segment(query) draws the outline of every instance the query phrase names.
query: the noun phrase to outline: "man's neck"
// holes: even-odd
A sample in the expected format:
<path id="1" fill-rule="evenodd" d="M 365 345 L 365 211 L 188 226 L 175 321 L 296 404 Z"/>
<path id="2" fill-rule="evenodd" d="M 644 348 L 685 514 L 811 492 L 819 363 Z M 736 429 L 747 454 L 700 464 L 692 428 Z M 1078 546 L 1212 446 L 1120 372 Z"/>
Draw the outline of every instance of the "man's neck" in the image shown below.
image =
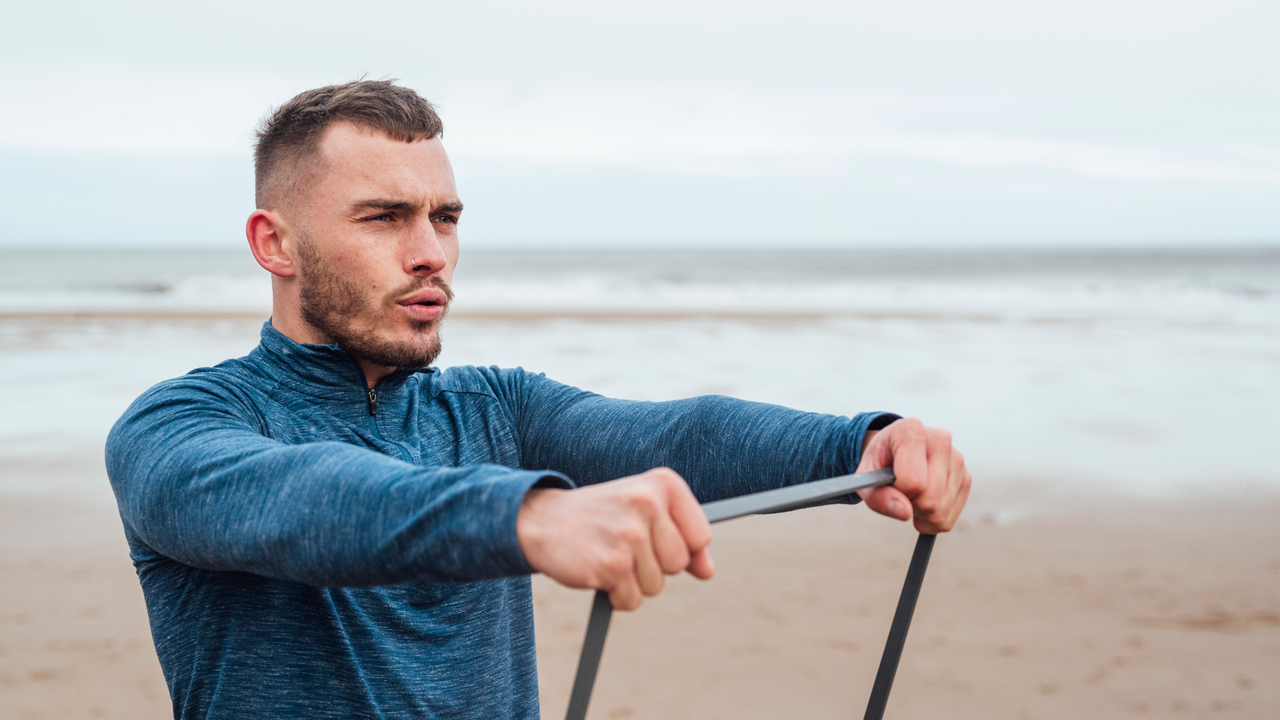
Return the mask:
<path id="1" fill-rule="evenodd" d="M 273 327 L 291 340 L 300 344 L 320 344 L 325 345 L 334 344 L 334 341 L 300 318 L 295 318 L 294 322 L 289 321 L 290 315 L 287 313 L 273 314 L 271 322 Z M 384 378 L 394 372 L 398 368 L 379 365 L 366 360 L 360 357 L 352 355 L 360 367 L 369 389 L 373 389 Z"/>
<path id="2" fill-rule="evenodd" d="M 397 368 L 373 364 L 363 358 L 355 357 L 363 372 L 369 389 L 373 389 L 384 378 L 394 372 Z"/>

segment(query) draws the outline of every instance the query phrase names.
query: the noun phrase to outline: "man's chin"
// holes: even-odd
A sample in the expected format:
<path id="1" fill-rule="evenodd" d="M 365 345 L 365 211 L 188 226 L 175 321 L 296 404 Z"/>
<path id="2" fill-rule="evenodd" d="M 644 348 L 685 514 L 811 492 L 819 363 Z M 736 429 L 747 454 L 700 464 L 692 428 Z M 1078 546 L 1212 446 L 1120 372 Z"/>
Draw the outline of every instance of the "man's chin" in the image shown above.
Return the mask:
<path id="1" fill-rule="evenodd" d="M 390 368 L 421 368 L 431 365 L 441 352 L 441 342 L 433 322 L 427 331 L 420 330 L 407 335 L 403 333 L 392 335 L 372 334 L 357 338 L 350 338 L 340 345 L 350 354 L 373 364 Z"/>

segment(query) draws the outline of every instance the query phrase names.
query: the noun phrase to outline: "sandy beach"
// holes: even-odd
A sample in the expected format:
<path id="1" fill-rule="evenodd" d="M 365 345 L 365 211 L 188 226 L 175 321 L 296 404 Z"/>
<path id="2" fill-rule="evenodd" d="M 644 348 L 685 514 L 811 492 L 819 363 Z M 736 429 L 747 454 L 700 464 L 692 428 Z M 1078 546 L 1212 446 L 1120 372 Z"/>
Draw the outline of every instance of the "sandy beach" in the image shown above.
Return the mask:
<path id="1" fill-rule="evenodd" d="M 733 277 L 782 272 L 770 292 L 792 303 L 757 316 L 758 287 L 719 279 L 716 258 L 676 263 L 707 277 L 666 280 L 665 256 L 637 269 L 606 255 L 552 274 L 562 260 L 525 256 L 509 270 L 478 272 L 457 291 L 470 300 L 446 326 L 444 363 L 522 366 L 610 396 L 652 400 L 716 393 L 833 414 L 884 408 L 951 428 L 977 479 L 973 499 L 956 532 L 939 539 L 886 718 L 1275 718 L 1280 698 L 1280 484 L 1268 451 L 1275 438 L 1274 406 L 1280 405 L 1280 255 L 1224 257 L 1222 274 L 1197 255 L 1143 277 L 1148 259 L 1077 256 L 1074 275 L 1018 268 L 1005 274 L 937 276 L 888 256 L 862 280 L 826 275 L 824 255 L 787 271 L 766 257 L 751 259 Z M 258 342 L 262 278 L 239 257 L 114 258 L 131 283 L 88 291 L 49 289 L 36 279 L 60 276 L 57 256 L 32 256 L 8 269 L 0 302 L 0 440 L 0 718 L 165 718 L 171 709 L 102 461 L 105 432 L 133 398 L 159 380 L 248 352 Z M 673 578 L 665 594 L 614 620 L 592 706 L 591 718 L 861 718 L 915 537 L 911 529 L 858 508 L 836 507 L 734 521 L 715 528 L 716 579 Z M 562 718 L 592 596 L 534 578 L 544 717 Z M 515 302 L 548 276 L 543 304 Z M 1010 258 L 997 254 L 972 258 L 973 267 L 999 267 Z"/>
<path id="2" fill-rule="evenodd" d="M 939 539 L 887 716 L 902 718 L 1060 718 L 1199 717 L 1272 718 L 1280 702 L 1280 529 L 1274 522 L 1280 502 L 1166 502 L 1025 500 L 1039 509 L 1016 518 L 993 510 L 981 491 L 957 531 Z M 836 507 L 736 521 L 716 527 L 717 578 L 707 583 L 681 577 L 637 612 L 615 616 L 590 716 L 596 718 L 816 718 L 861 716 L 914 539 L 910 529 L 857 508 Z M 162 718 L 170 716 L 167 692 L 150 641 L 145 609 L 110 498 L 4 494 L 0 507 L 0 718 Z M 563 717 L 591 595 L 535 579 L 543 717 Z"/>

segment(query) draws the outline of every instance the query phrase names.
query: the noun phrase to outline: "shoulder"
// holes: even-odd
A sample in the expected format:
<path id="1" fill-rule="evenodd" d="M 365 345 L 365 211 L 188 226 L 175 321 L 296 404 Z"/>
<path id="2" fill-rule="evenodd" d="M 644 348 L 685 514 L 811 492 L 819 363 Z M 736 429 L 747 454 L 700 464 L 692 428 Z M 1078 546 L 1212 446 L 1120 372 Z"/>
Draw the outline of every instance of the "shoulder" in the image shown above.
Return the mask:
<path id="1" fill-rule="evenodd" d="M 519 394 L 528 383 L 546 378 L 544 374 L 528 372 L 522 368 L 506 368 L 463 365 L 449 367 L 435 372 L 425 384 L 432 396 L 442 393 L 480 394 L 498 400 L 505 400 Z"/>
<path id="2" fill-rule="evenodd" d="M 200 398 L 223 398 L 230 400 L 269 393 L 277 383 L 274 379 L 264 374 L 244 357 L 225 361 L 213 367 L 196 368 L 183 375 L 159 382 L 142 394 L 138 399 L 181 397 Z"/>
<path id="3" fill-rule="evenodd" d="M 144 392 L 132 403 L 122 416 L 116 426 L 147 416 L 159 415 L 164 416 L 182 412 L 212 412 L 235 415 L 255 420 L 275 384 L 274 380 L 262 374 L 243 358 L 223 362 L 213 367 L 197 368 L 181 376 L 161 381 Z"/>
<path id="4" fill-rule="evenodd" d="M 424 383 L 425 391 L 433 401 L 437 401 L 444 395 L 466 396 L 487 398 L 500 405 L 513 417 L 522 416 L 527 413 L 562 410 L 583 400 L 600 396 L 548 378 L 544 373 L 530 371 L 520 367 L 510 368 L 471 366 L 454 366 L 432 374 Z"/>
<path id="5" fill-rule="evenodd" d="M 142 393 L 125 411 L 112 427 L 106 439 L 105 451 L 109 475 L 117 477 L 129 458 L 145 456 L 148 448 L 178 446 L 181 440 L 212 428 L 232 428 L 264 434 L 266 425 L 261 408 L 268 393 L 234 359 L 212 368 L 199 368 L 182 376 L 162 381 Z"/>

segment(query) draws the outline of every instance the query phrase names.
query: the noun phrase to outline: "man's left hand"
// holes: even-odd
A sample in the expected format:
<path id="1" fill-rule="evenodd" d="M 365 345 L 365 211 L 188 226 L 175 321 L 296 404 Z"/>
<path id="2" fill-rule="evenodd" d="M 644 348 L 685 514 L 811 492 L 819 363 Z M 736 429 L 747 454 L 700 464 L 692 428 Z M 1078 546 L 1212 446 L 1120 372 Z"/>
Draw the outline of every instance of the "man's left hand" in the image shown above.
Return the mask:
<path id="1" fill-rule="evenodd" d="M 897 420 L 880 431 L 868 434 L 858 472 L 866 472 L 888 467 L 893 469 L 896 479 L 893 485 L 858 491 L 868 507 L 876 512 L 903 521 L 913 518 L 915 527 L 920 533 L 935 534 L 952 530 L 968 498 L 971 482 L 971 475 L 960 452 L 953 447 L 950 432 L 943 429 L 927 428 L 917 418 Z"/>

